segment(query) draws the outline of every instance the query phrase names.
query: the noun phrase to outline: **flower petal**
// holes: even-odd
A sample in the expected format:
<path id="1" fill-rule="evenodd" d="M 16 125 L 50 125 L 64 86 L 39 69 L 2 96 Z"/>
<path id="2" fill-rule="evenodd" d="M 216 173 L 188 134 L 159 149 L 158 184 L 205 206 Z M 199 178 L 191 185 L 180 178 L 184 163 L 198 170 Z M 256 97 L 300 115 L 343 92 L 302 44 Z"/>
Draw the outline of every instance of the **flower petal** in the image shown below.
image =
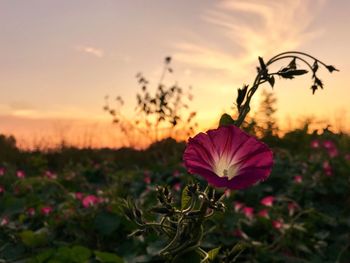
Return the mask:
<path id="1" fill-rule="evenodd" d="M 233 189 L 241 189 L 249 186 L 267 178 L 271 172 L 273 161 L 273 156 L 272 152 L 267 145 L 259 141 L 233 125 L 221 127 L 213 130 L 209 130 L 207 134 L 201 133 L 190 139 L 183 156 L 185 165 L 190 173 L 194 174 L 198 174 L 205 178 L 209 183 L 217 187 L 225 187 Z"/>

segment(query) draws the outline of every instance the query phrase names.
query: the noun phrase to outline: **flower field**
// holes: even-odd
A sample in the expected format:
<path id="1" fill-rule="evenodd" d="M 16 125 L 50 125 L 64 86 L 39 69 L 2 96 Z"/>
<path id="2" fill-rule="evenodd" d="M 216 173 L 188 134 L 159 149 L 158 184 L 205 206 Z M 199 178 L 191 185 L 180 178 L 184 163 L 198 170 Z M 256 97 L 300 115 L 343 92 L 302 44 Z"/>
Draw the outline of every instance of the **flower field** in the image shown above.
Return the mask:
<path id="1" fill-rule="evenodd" d="M 151 221 L 156 219 L 150 208 L 157 205 L 156 185 L 167 185 L 177 207 L 184 201 L 181 189 L 194 179 L 182 164 L 182 154 L 186 145 L 170 140 L 155 144 L 143 152 L 125 150 L 104 152 L 64 149 L 59 153 L 18 152 L 16 157 L 20 164 L 4 162 L 0 169 L 0 233 L 1 237 L 0 254 L 3 262 L 163 262 L 156 254 L 164 246 L 166 239 L 159 238 L 158 234 L 150 232 L 146 235 L 128 237 L 138 226 L 126 218 L 123 210 L 124 198 L 132 198 L 144 212 L 142 216 Z M 272 172 L 267 180 L 246 190 L 218 190 L 218 194 L 224 194 L 225 212 L 218 212 L 205 223 L 206 232 L 201 245 L 206 252 L 218 249 L 214 262 L 345 262 L 349 256 L 350 211 L 349 186 L 350 156 L 348 151 L 350 144 L 349 136 L 326 133 L 317 137 L 300 131 L 294 131 L 270 145 L 275 159 Z M 204 188 L 204 180 L 199 179 L 200 187 Z M 187 262 L 196 262 L 194 257 Z"/>
<path id="2" fill-rule="evenodd" d="M 273 88 L 276 77 L 290 79 L 309 72 L 298 67 L 295 61 L 304 62 L 312 74 L 312 93 L 323 87 L 323 82 L 317 76 L 319 65 L 323 66 L 331 73 L 338 70 L 307 54 L 299 52 L 284 52 L 270 59 L 266 64 L 260 56 L 257 75 L 252 86 L 244 85 L 238 92 L 236 103 L 238 115 L 222 114 L 218 128 L 196 133 L 186 141 L 177 141 L 171 138 L 158 139 L 145 150 L 136 150 L 132 148 L 110 149 L 81 149 L 65 146 L 52 150 L 23 150 L 17 148 L 13 137 L 0 136 L 0 262 L 64 263 L 103 262 L 127 263 L 146 262 L 325 262 L 350 262 L 350 136 L 343 133 L 333 133 L 328 127 L 320 131 L 311 132 L 307 122 L 303 128 L 289 131 L 282 136 L 275 133 L 273 125 L 268 122 L 266 127 L 255 133 L 256 123 L 245 120 L 250 110 L 250 100 L 260 85 L 266 82 Z M 177 96 L 181 96 L 182 91 L 179 87 L 167 89 L 161 85 L 153 99 L 142 86 L 143 95 L 138 96 L 138 106 L 147 116 L 153 114 L 157 115 L 156 127 L 167 120 L 175 127 L 181 120 L 176 111 L 183 106 Z M 287 66 L 275 72 L 269 72 L 271 63 L 285 59 L 291 60 Z M 115 123 L 121 123 L 117 111 L 105 106 Z M 165 70 L 169 70 L 170 57 L 166 57 Z M 169 106 L 171 98 L 175 98 L 174 109 Z M 142 85 L 149 83 L 143 77 L 139 76 Z M 308 62 L 300 56 L 313 60 L 313 64 Z M 195 115 L 190 113 L 189 125 Z"/>

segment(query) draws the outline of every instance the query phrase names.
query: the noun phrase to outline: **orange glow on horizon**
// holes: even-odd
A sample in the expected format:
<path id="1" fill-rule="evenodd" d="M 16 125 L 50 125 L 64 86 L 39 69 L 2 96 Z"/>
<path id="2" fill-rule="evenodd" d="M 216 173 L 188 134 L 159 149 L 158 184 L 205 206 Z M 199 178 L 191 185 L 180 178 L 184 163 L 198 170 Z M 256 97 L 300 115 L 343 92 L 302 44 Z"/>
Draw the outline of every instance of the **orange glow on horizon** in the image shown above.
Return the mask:
<path id="1" fill-rule="evenodd" d="M 141 135 L 124 136 L 112 125 L 110 120 L 102 110 L 104 95 L 121 96 L 125 101 L 125 116 L 132 118 L 135 105 L 135 96 L 139 89 L 135 76 L 137 72 L 142 72 L 150 83 L 151 88 L 156 89 L 162 74 L 162 61 L 165 56 L 171 56 L 173 72 L 166 75 L 163 81 L 165 85 L 177 84 L 183 88 L 192 87 L 194 98 L 188 108 L 197 112 L 198 132 L 216 127 L 222 113 L 232 113 L 238 88 L 245 84 L 252 84 L 260 55 L 266 60 L 280 52 L 291 50 L 304 51 L 339 68 L 340 72 L 329 73 L 320 69 L 325 88 L 312 95 L 310 88 L 312 80 L 310 74 L 291 81 L 277 78 L 273 91 L 277 99 L 277 119 L 282 133 L 300 126 L 300 121 L 310 116 L 315 119 L 314 127 L 320 129 L 330 124 L 333 131 L 350 131 L 350 105 L 348 101 L 348 79 L 350 68 L 348 47 L 350 43 L 350 37 L 348 33 L 350 1 L 334 0 L 302 0 L 268 1 L 264 0 L 180 1 L 157 1 L 151 5 L 145 2 L 111 1 L 106 2 L 77 0 L 74 4 L 67 0 L 55 1 L 36 1 L 32 2 L 4 1 L 0 4 L 0 23 L 2 27 L 0 46 L 0 134 L 12 134 L 17 138 L 19 146 L 25 148 L 44 147 L 54 147 L 64 142 L 80 147 L 118 147 L 130 145 L 141 148 L 153 141 Z M 254 116 L 259 107 L 260 95 L 258 91 L 253 99 L 250 116 Z M 166 131 L 165 136 L 170 134 L 182 139 L 187 137 Z"/>

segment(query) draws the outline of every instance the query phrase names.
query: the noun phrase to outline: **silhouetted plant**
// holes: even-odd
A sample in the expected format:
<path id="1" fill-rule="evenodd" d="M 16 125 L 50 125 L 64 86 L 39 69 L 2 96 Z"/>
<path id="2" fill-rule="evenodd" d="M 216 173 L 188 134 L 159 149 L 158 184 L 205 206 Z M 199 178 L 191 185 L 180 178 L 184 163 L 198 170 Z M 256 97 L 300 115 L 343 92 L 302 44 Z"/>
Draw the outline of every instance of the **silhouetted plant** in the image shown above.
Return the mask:
<path id="1" fill-rule="evenodd" d="M 245 85 L 240 89 L 238 89 L 238 93 L 236 101 L 236 104 L 239 116 L 235 122 L 235 125 L 240 126 L 243 122 L 250 109 L 250 102 L 254 94 L 260 85 L 268 82 L 273 89 L 275 83 L 275 75 L 285 79 L 293 79 L 298 76 L 311 72 L 312 80 L 311 88 L 313 95 L 318 88 L 323 89 L 324 86 L 322 80 L 317 76 L 318 70 L 320 65 L 326 68 L 331 73 L 338 70 L 333 65 L 328 65 L 314 57 L 306 53 L 295 51 L 287 51 L 279 54 L 273 57 L 265 63 L 263 58 L 259 56 L 259 65 L 257 68 L 257 74 L 251 87 L 249 89 L 249 85 Z M 271 73 L 270 70 L 271 65 L 284 60 L 290 60 L 289 64 L 277 71 Z M 299 68 L 297 62 L 300 62 L 305 65 L 308 70 Z"/>
<path id="2" fill-rule="evenodd" d="M 238 116 L 235 121 L 228 113 L 221 116 L 219 129 L 209 131 L 205 134 L 201 133 L 190 139 L 184 154 L 184 161 L 189 173 L 195 173 L 201 175 L 212 185 L 229 189 L 242 189 L 268 177 L 272 167 L 272 154 L 266 145 L 262 144 L 246 134 L 237 131 L 237 127 L 241 126 L 250 110 L 250 103 L 254 94 L 261 84 L 268 82 L 273 88 L 275 84 L 275 75 L 289 80 L 309 72 L 304 69 L 300 69 L 296 62 L 301 62 L 306 65 L 311 72 L 313 83 L 311 88 L 313 93 L 319 88 L 323 88 L 323 83 L 317 76 L 319 64 L 325 67 L 331 72 L 338 70 L 333 66 L 327 65 L 310 55 L 300 52 L 293 51 L 282 53 L 270 59 L 267 63 L 260 57 L 256 77 L 250 89 L 248 84 L 238 90 L 236 101 Z M 165 236 L 166 244 L 164 248 L 159 251 L 159 255 L 171 262 L 182 262 L 181 260 L 192 258 L 193 262 L 203 262 L 214 261 L 220 250 L 220 246 L 208 252 L 201 247 L 205 234 L 209 232 L 205 223 L 218 212 L 224 212 L 225 208 L 223 201 L 225 194 L 221 193 L 215 194 L 214 187 L 208 186 L 205 190 L 201 190 L 197 182 L 186 186 L 182 192 L 182 197 L 180 209 L 173 201 L 172 195 L 167 187 L 157 187 L 158 205 L 152 208 L 150 212 L 158 214 L 155 221 L 147 221 L 142 211 L 131 201 L 125 201 L 124 210 L 127 217 L 140 228 L 130 235 L 142 235 L 154 230 L 159 235 Z M 223 251 L 224 257 L 220 257 L 222 262 L 233 262 L 247 246 L 239 243 L 228 251 Z M 142 110 L 149 113 L 157 112 L 161 107 L 147 107 L 148 103 L 158 106 L 145 92 L 145 97 L 139 99 Z M 290 60 L 288 65 L 277 71 L 271 73 L 270 68 L 272 64 L 286 59 Z M 302 211 L 292 219 L 292 227 L 298 218 L 313 211 Z M 280 245 L 275 243 L 285 238 L 283 232 L 278 240 L 273 243 L 270 247 L 277 250 Z M 166 112 L 161 112 L 164 117 L 157 120 L 159 122 L 165 120 Z M 274 112 L 272 108 L 267 114 L 271 117 Z M 160 86 L 158 94 L 165 94 Z M 140 75 L 143 84 L 149 84 Z M 272 124 L 267 127 L 272 130 Z M 307 60 L 313 60 L 312 64 Z M 276 221 L 279 225 L 284 224 Z"/>
<path id="3" fill-rule="evenodd" d="M 195 121 L 196 112 L 189 110 L 189 104 L 192 100 L 191 87 L 186 91 L 177 84 L 169 85 L 163 84 L 167 74 L 172 74 L 173 70 L 171 66 L 171 57 L 165 57 L 163 69 L 157 86 L 154 94 L 149 90 L 150 81 L 141 73 L 136 73 L 136 79 L 141 91 L 136 94 L 137 103 L 135 109 L 135 116 L 131 118 L 124 117 L 121 110 L 124 104 L 124 100 L 120 96 L 116 97 L 116 107 L 112 108 L 108 101 L 109 97 L 105 96 L 105 103 L 104 110 L 108 112 L 113 118 L 113 123 L 117 124 L 123 133 L 129 137 L 129 132 L 136 132 L 148 137 L 151 142 L 164 138 L 164 132 L 169 132 L 167 136 L 173 136 L 183 138 L 192 135 L 197 124 Z M 163 136 L 159 135 L 163 130 Z"/>

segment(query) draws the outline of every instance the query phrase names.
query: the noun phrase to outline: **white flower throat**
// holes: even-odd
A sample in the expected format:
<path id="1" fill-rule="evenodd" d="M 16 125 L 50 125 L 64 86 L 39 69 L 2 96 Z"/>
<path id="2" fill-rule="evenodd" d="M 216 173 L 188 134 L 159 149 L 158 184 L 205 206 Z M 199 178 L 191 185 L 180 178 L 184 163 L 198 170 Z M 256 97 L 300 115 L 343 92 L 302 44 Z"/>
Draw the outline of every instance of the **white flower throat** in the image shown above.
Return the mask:
<path id="1" fill-rule="evenodd" d="M 220 177 L 227 177 L 229 180 L 236 176 L 238 172 L 238 168 L 239 168 L 236 164 L 235 166 L 235 161 L 230 159 L 227 155 L 223 155 L 221 156 L 217 156 L 217 158 L 214 158 L 213 171 Z"/>

